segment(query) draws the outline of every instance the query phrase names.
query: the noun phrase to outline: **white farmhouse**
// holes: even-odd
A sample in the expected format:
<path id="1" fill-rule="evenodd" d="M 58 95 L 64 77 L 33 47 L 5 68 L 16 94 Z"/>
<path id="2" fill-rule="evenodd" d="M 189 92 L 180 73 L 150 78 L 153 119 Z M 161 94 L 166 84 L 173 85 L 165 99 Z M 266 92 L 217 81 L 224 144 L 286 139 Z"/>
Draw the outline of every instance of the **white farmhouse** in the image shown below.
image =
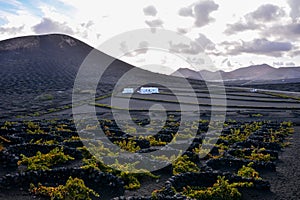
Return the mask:
<path id="1" fill-rule="evenodd" d="M 122 94 L 133 94 L 134 93 L 134 89 L 132 88 L 124 88 L 122 92 Z"/>
<path id="2" fill-rule="evenodd" d="M 251 91 L 249 92 L 256 93 L 258 90 L 254 88 L 253 88 L 249 90 Z"/>
<path id="3" fill-rule="evenodd" d="M 138 93 L 143 94 L 152 94 L 159 93 L 159 89 L 156 87 L 141 87 L 139 91 L 137 91 Z"/>

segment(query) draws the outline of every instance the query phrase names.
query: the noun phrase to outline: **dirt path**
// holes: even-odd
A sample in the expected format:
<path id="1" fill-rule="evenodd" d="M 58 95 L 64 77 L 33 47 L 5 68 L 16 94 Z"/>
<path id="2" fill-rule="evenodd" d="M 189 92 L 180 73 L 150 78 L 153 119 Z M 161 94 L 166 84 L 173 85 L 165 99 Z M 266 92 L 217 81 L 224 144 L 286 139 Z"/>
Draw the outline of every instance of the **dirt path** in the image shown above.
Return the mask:
<path id="1" fill-rule="evenodd" d="M 262 173 L 261 175 L 263 179 L 269 181 L 271 185 L 271 192 L 263 191 L 256 191 L 248 192 L 243 195 L 244 200 L 300 200 L 300 156 L 299 158 L 300 152 L 300 127 L 299 125 L 295 127 L 294 126 L 295 132 L 290 141 L 292 144 L 281 152 L 279 156 L 279 160 L 276 168 L 276 172 L 270 172 Z"/>
<path id="2" fill-rule="evenodd" d="M 281 162 L 277 166 L 277 171 L 275 176 L 268 177 L 271 184 L 271 190 L 276 196 L 273 200 L 277 199 L 284 200 L 282 199 L 296 200 L 300 199 L 300 156 L 299 158 L 300 152 L 300 125 L 295 127 L 295 132 L 291 139 L 292 145 L 285 149 L 281 154 L 279 158 Z"/>

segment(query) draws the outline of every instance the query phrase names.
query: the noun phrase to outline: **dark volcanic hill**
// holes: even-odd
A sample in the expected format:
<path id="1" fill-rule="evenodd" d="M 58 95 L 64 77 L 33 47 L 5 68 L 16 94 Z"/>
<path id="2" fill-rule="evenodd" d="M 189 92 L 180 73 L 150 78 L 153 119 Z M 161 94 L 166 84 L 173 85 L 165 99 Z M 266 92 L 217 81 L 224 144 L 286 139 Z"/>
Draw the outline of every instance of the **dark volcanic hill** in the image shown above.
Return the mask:
<path id="1" fill-rule="evenodd" d="M 14 93 L 23 94 L 26 92 L 30 93 L 33 92 L 35 93 L 49 90 L 63 90 L 70 89 L 77 71 L 84 58 L 92 49 L 91 47 L 73 38 L 62 35 L 45 35 L 43 36 L 30 36 L 19 38 L 11 39 L 0 42 L 0 64 L 1 86 L 0 90 L 1 94 Z"/>
<path id="2" fill-rule="evenodd" d="M 225 81 L 249 81 L 254 82 L 284 80 L 300 79 L 300 67 L 290 67 L 274 68 L 266 64 L 260 65 L 254 65 L 247 67 L 237 69 L 230 72 L 219 71 L 215 72 L 211 72 L 206 70 L 198 71 L 194 71 L 189 69 L 183 68 L 179 69 L 171 75 L 178 76 L 182 76 L 187 78 L 191 78 L 201 80 L 203 80 L 202 76 L 208 77 L 208 80 L 216 80 L 218 76 L 216 75 L 219 73 Z"/>

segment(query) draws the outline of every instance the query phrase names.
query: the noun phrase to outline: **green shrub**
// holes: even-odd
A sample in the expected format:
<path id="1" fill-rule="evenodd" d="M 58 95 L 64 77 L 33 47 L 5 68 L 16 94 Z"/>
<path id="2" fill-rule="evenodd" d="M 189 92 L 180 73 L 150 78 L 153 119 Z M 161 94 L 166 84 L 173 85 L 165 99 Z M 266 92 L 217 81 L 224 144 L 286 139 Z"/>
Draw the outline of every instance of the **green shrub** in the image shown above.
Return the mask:
<path id="1" fill-rule="evenodd" d="M 60 143 L 58 141 L 54 140 L 45 140 L 41 139 L 34 141 L 34 139 L 32 139 L 29 143 L 33 144 L 37 144 L 50 145 L 54 145 Z"/>
<path id="2" fill-rule="evenodd" d="M 194 163 L 195 162 L 190 161 L 189 157 L 186 155 L 184 155 L 180 157 L 172 164 L 173 168 L 173 174 L 176 175 L 181 173 L 190 172 L 198 172 L 199 170 L 198 166 Z"/>
<path id="3" fill-rule="evenodd" d="M 56 130 L 58 131 L 71 132 L 71 131 L 68 127 L 68 125 L 64 124 L 60 124 L 56 126 Z"/>
<path id="4" fill-rule="evenodd" d="M 229 183 L 228 180 L 225 180 L 225 177 L 221 177 L 219 176 L 217 181 L 212 187 L 204 188 L 197 188 L 195 189 L 189 186 L 188 186 L 183 190 L 182 194 L 191 198 L 199 200 L 238 200 L 242 198 L 242 194 L 238 191 L 238 187 L 249 187 L 253 186 L 253 183 L 244 183 L 240 182 L 236 183 Z"/>
<path id="5" fill-rule="evenodd" d="M 164 146 L 168 143 L 166 142 L 161 141 L 161 139 L 157 140 L 156 141 L 155 137 L 151 136 L 148 136 L 144 138 L 150 142 L 150 146 Z M 141 139 L 143 139 L 142 137 Z"/>
<path id="6" fill-rule="evenodd" d="M 98 160 L 94 157 L 93 157 L 89 159 L 83 159 L 83 162 L 86 164 L 81 167 L 81 168 L 86 169 L 90 169 L 90 168 L 104 172 L 109 173 L 111 173 L 117 176 L 123 180 L 125 184 L 124 188 L 130 190 L 132 190 L 140 188 L 141 184 L 140 185 L 139 178 L 142 176 L 147 176 L 156 179 L 160 177 L 158 176 L 157 176 L 146 170 L 140 169 L 136 169 L 136 166 L 139 162 L 124 164 L 120 164 L 116 159 L 114 164 L 108 165 L 102 164 L 104 163 Z"/>
<path id="7" fill-rule="evenodd" d="M 26 129 L 26 132 L 29 134 L 45 134 L 44 130 L 41 129 L 39 125 L 39 124 L 29 121 L 27 124 L 28 129 Z"/>
<path id="8" fill-rule="evenodd" d="M 244 177 L 245 178 L 249 178 L 259 180 L 263 179 L 259 176 L 259 173 L 253 168 L 252 167 L 254 163 L 252 162 L 250 162 L 247 166 L 243 165 L 238 171 L 238 176 Z"/>
<path id="9" fill-rule="evenodd" d="M 109 165 L 110 169 L 111 171 L 112 169 L 112 174 L 114 174 L 119 177 L 124 181 L 125 185 L 125 189 L 132 190 L 140 188 L 140 185 L 139 178 L 143 176 L 147 176 L 156 179 L 160 177 L 153 174 L 147 170 L 143 169 L 137 169 L 136 166 L 139 162 L 120 164 L 117 159 L 116 161 L 115 159 L 115 163 L 111 165 Z"/>
<path id="10" fill-rule="evenodd" d="M 125 141 L 127 140 L 123 140 L 121 141 L 117 142 L 119 141 L 113 142 L 116 144 L 123 150 L 131 152 L 135 152 L 140 150 L 140 147 L 138 146 L 136 146 L 136 142 L 131 140 Z"/>
<path id="11" fill-rule="evenodd" d="M 50 170 L 49 166 L 50 167 L 57 164 L 64 163 L 67 161 L 72 160 L 74 160 L 74 158 L 68 155 L 65 155 L 63 151 L 63 148 L 59 148 L 57 147 L 46 154 L 42 154 L 39 150 L 34 157 L 26 157 L 25 155 L 21 154 L 21 158 L 22 157 L 20 161 L 18 161 L 18 165 L 27 165 L 27 170 Z"/>
<path id="12" fill-rule="evenodd" d="M 36 187 L 32 184 L 30 186 L 30 192 L 36 195 L 46 196 L 51 198 L 51 200 L 91 200 L 90 194 L 96 197 L 99 197 L 99 194 L 98 194 L 94 191 L 86 186 L 85 185 L 83 180 L 82 179 L 69 177 L 65 185 L 60 185 L 56 187 L 47 187 L 40 184 Z"/>
<path id="13" fill-rule="evenodd" d="M 265 150 L 266 149 L 262 148 L 260 149 L 253 149 L 250 156 L 245 156 L 246 159 L 254 160 L 259 161 L 270 161 L 274 159 L 270 154 L 265 154 L 261 152 Z"/>

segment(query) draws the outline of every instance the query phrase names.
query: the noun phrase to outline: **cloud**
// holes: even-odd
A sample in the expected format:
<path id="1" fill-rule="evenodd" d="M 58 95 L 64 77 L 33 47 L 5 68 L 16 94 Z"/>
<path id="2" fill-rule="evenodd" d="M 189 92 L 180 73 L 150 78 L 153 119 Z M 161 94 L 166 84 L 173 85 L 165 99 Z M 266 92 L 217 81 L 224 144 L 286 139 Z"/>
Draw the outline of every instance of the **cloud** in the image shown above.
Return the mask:
<path id="1" fill-rule="evenodd" d="M 289 38 L 290 40 L 299 41 L 300 41 L 299 34 L 300 36 L 300 23 L 292 22 L 293 23 L 275 25 L 265 30 L 262 34 L 265 37 L 269 37 L 271 36 L 279 38 L 277 39 L 282 39 Z"/>
<path id="2" fill-rule="evenodd" d="M 147 16 L 156 16 L 157 12 L 156 8 L 152 5 L 150 5 L 144 8 L 143 9 L 144 14 Z"/>
<path id="3" fill-rule="evenodd" d="M 185 17 L 192 17 L 196 20 L 195 21 L 194 23 L 196 27 L 201 27 L 206 25 L 214 21 L 215 19 L 211 17 L 210 16 L 211 12 L 218 10 L 219 6 L 219 5 L 214 2 L 215 1 L 208 0 L 204 0 L 206 1 L 200 1 L 187 7 L 185 7 L 181 8 L 178 12 L 179 15 Z"/>
<path id="4" fill-rule="evenodd" d="M 194 9 L 195 21 L 196 19 L 195 24 L 197 27 L 201 27 L 206 25 L 213 21 L 214 21 L 214 19 L 210 17 L 210 13 L 218 9 L 219 7 L 220 6 L 212 1 L 202 1 L 195 5 Z"/>
<path id="5" fill-rule="evenodd" d="M 139 44 L 137 49 L 132 51 L 132 50 L 129 49 L 127 44 L 126 41 L 124 41 L 120 43 L 120 50 L 123 52 L 125 56 L 130 57 L 134 57 L 141 54 L 146 54 L 149 49 L 149 43 L 146 41 L 141 41 Z"/>
<path id="6" fill-rule="evenodd" d="M 164 22 L 163 21 L 159 19 L 154 19 L 156 20 L 146 20 L 145 22 L 149 27 L 153 28 L 158 27 L 162 27 Z"/>
<path id="7" fill-rule="evenodd" d="M 90 20 L 86 23 L 82 23 L 81 26 L 85 28 L 89 28 L 94 25 L 94 22 L 91 20 Z"/>
<path id="8" fill-rule="evenodd" d="M 206 50 L 213 50 L 215 46 L 213 42 L 210 40 L 204 35 L 200 33 L 198 37 L 194 40 L 189 43 L 191 44 L 178 43 L 180 44 L 172 44 L 174 43 L 170 42 L 170 50 L 179 53 L 183 53 L 187 54 L 196 55 L 205 51 Z"/>
<path id="9" fill-rule="evenodd" d="M 247 14 L 245 17 L 250 21 L 250 20 L 264 22 L 268 22 L 277 20 L 282 17 L 286 15 L 285 11 L 281 8 L 275 5 L 269 4 L 265 4 L 263 5 L 262 5 L 256 10 L 252 12 Z"/>
<path id="10" fill-rule="evenodd" d="M 2 34 L 15 35 L 19 33 L 24 29 L 24 24 L 23 26 L 17 27 L 0 27 L 0 33 Z"/>
<path id="11" fill-rule="evenodd" d="M 251 30 L 253 31 L 256 30 L 262 30 L 266 29 L 266 27 L 265 23 L 271 22 L 275 22 L 286 15 L 285 11 L 281 8 L 275 5 L 269 4 L 265 4 L 258 7 L 255 11 L 245 14 L 247 15 L 244 15 L 243 19 L 233 24 L 227 24 L 227 28 L 224 32 L 225 34 L 230 35 L 240 32 Z"/>
<path id="12" fill-rule="evenodd" d="M 284 42 L 270 41 L 266 39 L 255 39 L 255 40 L 247 42 L 243 41 L 239 42 L 231 42 L 223 43 L 224 46 L 227 51 L 226 53 L 230 55 L 239 55 L 243 53 L 257 54 L 261 55 L 276 56 L 282 56 L 284 52 L 288 52 L 292 50 L 293 49 L 293 45 L 289 42 Z"/>
<path id="13" fill-rule="evenodd" d="M 66 23 L 62 23 L 55 21 L 52 20 L 48 18 L 43 18 L 43 20 L 38 24 L 32 27 L 33 31 L 38 34 L 51 33 L 63 33 L 73 35 L 74 33 L 74 32 Z"/>
<path id="14" fill-rule="evenodd" d="M 232 65 L 230 60 L 228 60 L 226 64 L 228 68 L 229 67 L 230 67 L 234 66 Z"/>
<path id="15" fill-rule="evenodd" d="M 189 28 L 177 28 L 177 32 L 182 33 L 180 34 L 185 34 L 189 32 L 190 31 Z"/>
<path id="16" fill-rule="evenodd" d="M 159 19 L 154 19 L 156 20 L 146 20 L 145 23 L 150 27 L 152 32 L 154 33 L 156 32 L 156 28 L 163 27 L 164 22 L 163 21 Z"/>
<path id="17" fill-rule="evenodd" d="M 300 1 L 298 0 L 289 0 L 287 1 L 291 9 L 290 13 L 290 17 L 294 20 L 298 19 L 300 16 Z"/>
<path id="18" fill-rule="evenodd" d="M 198 64 L 202 65 L 205 64 L 205 60 L 201 58 L 196 57 L 192 57 L 191 59 L 191 57 L 187 57 L 187 62 L 191 64 L 193 64 L 200 65 Z M 196 70 L 200 70 L 198 69 L 193 69 Z"/>
<path id="19" fill-rule="evenodd" d="M 225 34 L 230 35 L 240 32 L 246 31 L 249 30 L 257 30 L 262 28 L 263 26 L 264 25 L 254 23 L 252 22 L 240 22 L 242 21 L 232 24 L 228 24 L 226 25 L 227 27 L 225 31 L 224 32 Z"/>
<path id="20" fill-rule="evenodd" d="M 189 17 L 187 16 L 193 17 L 194 16 L 193 11 L 191 7 L 184 7 L 182 8 L 178 11 L 178 13 L 179 15 L 185 17 Z"/>

